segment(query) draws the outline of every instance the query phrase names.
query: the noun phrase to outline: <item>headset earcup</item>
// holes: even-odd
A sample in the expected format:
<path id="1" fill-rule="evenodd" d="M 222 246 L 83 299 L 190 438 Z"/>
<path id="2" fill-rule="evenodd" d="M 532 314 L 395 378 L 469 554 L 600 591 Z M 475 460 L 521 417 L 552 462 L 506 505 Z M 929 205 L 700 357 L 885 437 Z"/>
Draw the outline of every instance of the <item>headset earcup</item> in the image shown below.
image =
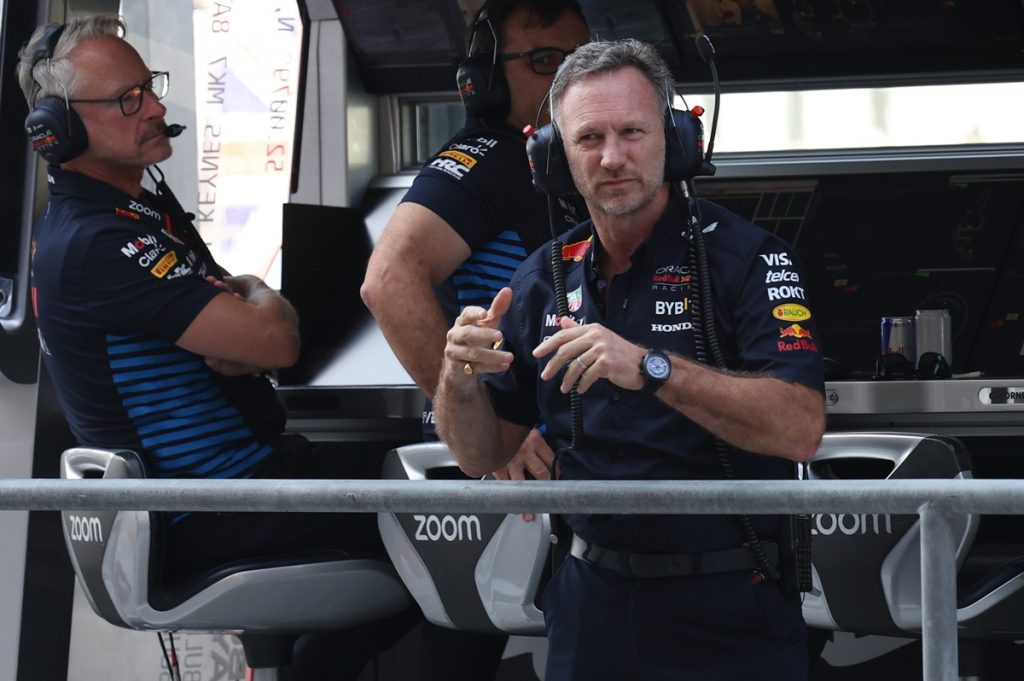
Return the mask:
<path id="1" fill-rule="evenodd" d="M 68 107 L 63 99 L 53 96 L 41 98 L 26 118 L 25 123 L 26 134 L 34 150 L 50 163 L 63 163 L 73 159 L 85 151 L 88 145 L 86 129 L 77 113 Z"/>
<path id="2" fill-rule="evenodd" d="M 669 109 L 665 122 L 666 138 L 665 179 L 670 182 L 677 182 L 689 179 L 701 174 L 704 157 L 703 148 L 703 128 L 700 118 L 687 110 Z"/>
<path id="3" fill-rule="evenodd" d="M 510 108 L 510 97 L 502 64 L 493 64 L 491 55 L 478 54 L 467 58 L 459 66 L 457 73 L 457 86 L 466 111 L 470 117 L 495 121 L 504 120 L 508 115 Z"/>
<path id="4" fill-rule="evenodd" d="M 559 132 L 554 124 L 549 123 L 538 129 L 528 138 L 526 148 L 534 186 L 540 192 L 549 196 L 558 197 L 571 195 L 577 192 L 570 171 Z"/>

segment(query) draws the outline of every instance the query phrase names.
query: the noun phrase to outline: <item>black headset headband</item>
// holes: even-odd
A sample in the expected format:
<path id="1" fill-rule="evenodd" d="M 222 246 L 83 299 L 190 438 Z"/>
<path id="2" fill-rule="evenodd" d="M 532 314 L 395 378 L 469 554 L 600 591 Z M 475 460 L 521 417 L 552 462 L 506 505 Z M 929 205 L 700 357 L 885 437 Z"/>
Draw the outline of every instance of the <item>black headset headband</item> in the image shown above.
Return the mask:
<path id="1" fill-rule="evenodd" d="M 498 29 L 491 20 L 486 3 L 477 14 L 470 37 L 466 58 L 459 66 L 457 73 L 457 84 L 461 98 L 468 115 L 472 117 L 487 120 L 503 120 L 508 114 L 511 104 L 503 66 L 499 61 L 499 42 Z M 490 54 L 474 53 L 478 36 L 484 25 L 491 34 L 493 43 Z"/>

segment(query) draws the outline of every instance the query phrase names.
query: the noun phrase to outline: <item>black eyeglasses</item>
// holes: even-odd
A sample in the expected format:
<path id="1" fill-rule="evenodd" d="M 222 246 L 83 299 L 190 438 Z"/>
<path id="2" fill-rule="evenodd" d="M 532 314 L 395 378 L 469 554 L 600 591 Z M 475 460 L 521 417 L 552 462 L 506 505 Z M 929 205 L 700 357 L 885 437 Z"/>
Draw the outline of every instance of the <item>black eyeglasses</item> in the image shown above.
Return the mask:
<path id="1" fill-rule="evenodd" d="M 565 50 L 555 47 L 541 47 L 526 52 L 506 53 L 498 55 L 502 60 L 507 61 L 524 58 L 528 59 L 533 72 L 539 75 L 553 75 L 564 61 L 574 50 Z"/>
<path id="2" fill-rule="evenodd" d="M 152 72 L 151 77 L 146 81 L 137 85 L 133 86 L 117 97 L 113 98 L 91 99 L 69 99 L 69 103 L 115 103 L 119 104 L 122 114 L 126 116 L 134 115 L 141 109 L 145 91 L 150 93 L 157 100 L 162 100 L 166 95 L 169 88 L 169 73 L 165 71 Z"/>

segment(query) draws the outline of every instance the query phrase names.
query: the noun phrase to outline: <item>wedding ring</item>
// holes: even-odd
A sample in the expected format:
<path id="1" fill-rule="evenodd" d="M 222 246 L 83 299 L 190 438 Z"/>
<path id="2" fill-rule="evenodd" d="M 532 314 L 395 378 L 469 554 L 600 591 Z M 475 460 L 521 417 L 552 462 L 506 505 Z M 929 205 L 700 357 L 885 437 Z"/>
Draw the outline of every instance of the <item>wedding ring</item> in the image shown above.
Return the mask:
<path id="1" fill-rule="evenodd" d="M 574 358 L 573 362 L 579 366 L 584 373 L 590 366 L 583 362 L 580 356 Z"/>
<path id="2" fill-rule="evenodd" d="M 474 370 L 472 365 L 470 362 L 466 362 L 463 368 L 464 374 L 469 375 L 474 375 Z"/>

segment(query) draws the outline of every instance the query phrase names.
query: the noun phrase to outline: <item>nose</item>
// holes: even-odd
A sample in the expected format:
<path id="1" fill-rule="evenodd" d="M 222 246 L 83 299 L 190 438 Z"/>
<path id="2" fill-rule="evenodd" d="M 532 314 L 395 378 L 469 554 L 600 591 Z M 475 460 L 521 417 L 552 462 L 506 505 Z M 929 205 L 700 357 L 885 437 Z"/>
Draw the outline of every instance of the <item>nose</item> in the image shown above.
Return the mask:
<path id="1" fill-rule="evenodd" d="M 617 169 L 623 166 L 625 162 L 625 150 L 622 139 L 621 141 L 617 135 L 609 135 L 605 137 L 601 155 L 601 164 L 603 168 L 611 170 Z"/>
<path id="2" fill-rule="evenodd" d="M 167 108 L 151 91 L 144 90 L 142 96 L 143 102 L 142 106 L 145 110 L 145 117 L 148 118 L 154 117 L 161 118 L 166 114 Z"/>

